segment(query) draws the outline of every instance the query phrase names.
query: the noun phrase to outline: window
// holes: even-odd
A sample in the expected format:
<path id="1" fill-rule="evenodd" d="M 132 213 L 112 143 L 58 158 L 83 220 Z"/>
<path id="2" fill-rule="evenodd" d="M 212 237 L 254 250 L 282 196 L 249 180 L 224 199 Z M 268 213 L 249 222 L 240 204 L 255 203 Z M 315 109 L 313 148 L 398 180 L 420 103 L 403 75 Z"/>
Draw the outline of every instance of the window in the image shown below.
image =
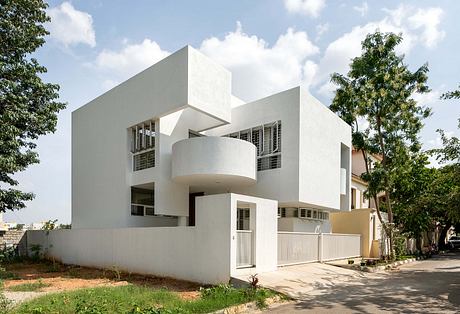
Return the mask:
<path id="1" fill-rule="evenodd" d="M 307 218 L 312 218 L 312 211 L 313 210 L 309 209 L 307 211 Z"/>
<path id="2" fill-rule="evenodd" d="M 227 137 L 236 138 L 251 142 L 257 147 L 257 170 L 260 171 L 272 169 L 281 168 L 281 121 L 277 121 L 272 123 L 266 124 L 226 135 Z"/>
<path id="3" fill-rule="evenodd" d="M 299 211 L 299 217 L 302 218 L 307 218 L 306 214 L 307 210 L 304 208 L 300 208 Z"/>
<path id="4" fill-rule="evenodd" d="M 249 222 L 250 220 L 250 209 L 248 208 L 238 208 L 237 211 L 237 230 L 250 230 Z"/>
<path id="5" fill-rule="evenodd" d="M 313 209 L 313 214 L 312 218 L 314 219 L 318 219 L 318 211 L 314 210 Z"/>
<path id="6" fill-rule="evenodd" d="M 155 128 L 155 122 L 152 120 L 146 122 L 139 124 L 131 128 L 131 152 L 133 155 L 133 171 L 136 171 L 148 168 L 155 167 L 155 139 L 156 135 Z"/>
<path id="7" fill-rule="evenodd" d="M 139 188 L 131 187 L 131 215 L 136 216 L 154 216 L 154 190 L 144 189 Z"/>

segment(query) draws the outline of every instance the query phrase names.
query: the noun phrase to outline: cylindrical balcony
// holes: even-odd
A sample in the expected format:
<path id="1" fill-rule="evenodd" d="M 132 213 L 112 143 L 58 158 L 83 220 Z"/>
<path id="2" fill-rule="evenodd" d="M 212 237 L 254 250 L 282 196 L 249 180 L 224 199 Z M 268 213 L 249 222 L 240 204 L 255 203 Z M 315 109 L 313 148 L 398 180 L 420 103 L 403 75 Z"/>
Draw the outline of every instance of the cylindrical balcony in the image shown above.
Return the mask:
<path id="1" fill-rule="evenodd" d="M 244 185 L 254 184 L 256 181 L 257 168 L 256 170 L 256 148 L 252 143 L 237 139 L 225 137 L 198 137 L 181 140 L 172 145 L 172 178 L 175 182 L 198 186 L 212 186 L 217 184 L 221 184 L 225 186 Z"/>

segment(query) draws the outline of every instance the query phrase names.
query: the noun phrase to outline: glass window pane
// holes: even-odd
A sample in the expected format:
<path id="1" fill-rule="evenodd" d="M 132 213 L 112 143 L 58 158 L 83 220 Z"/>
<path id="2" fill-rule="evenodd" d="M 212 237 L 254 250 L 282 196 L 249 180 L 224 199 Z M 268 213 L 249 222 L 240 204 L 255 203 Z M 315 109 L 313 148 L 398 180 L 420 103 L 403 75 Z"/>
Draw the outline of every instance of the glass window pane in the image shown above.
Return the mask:
<path id="1" fill-rule="evenodd" d="M 144 207 L 140 205 L 131 205 L 131 215 L 138 216 L 144 216 Z"/>

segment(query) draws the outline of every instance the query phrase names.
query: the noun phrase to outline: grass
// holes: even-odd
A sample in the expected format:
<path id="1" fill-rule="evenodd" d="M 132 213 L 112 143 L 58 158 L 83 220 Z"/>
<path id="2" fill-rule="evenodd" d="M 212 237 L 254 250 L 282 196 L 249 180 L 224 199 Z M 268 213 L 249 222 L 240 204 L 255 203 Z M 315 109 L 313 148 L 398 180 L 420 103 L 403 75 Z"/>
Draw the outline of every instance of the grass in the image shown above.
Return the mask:
<path id="1" fill-rule="evenodd" d="M 255 301 L 262 308 L 265 304 L 265 299 L 274 296 L 274 292 L 264 289 L 237 289 L 227 285 L 222 285 L 201 290 L 201 298 L 194 300 L 183 300 L 176 294 L 165 289 L 153 289 L 147 287 L 132 285 L 112 287 L 101 287 L 49 294 L 24 303 L 13 309 L 11 313 L 129 313 L 182 313 L 209 313 L 230 306 Z"/>
<path id="2" fill-rule="evenodd" d="M 47 287 L 51 285 L 44 283 L 40 278 L 38 281 L 27 283 L 16 285 L 12 286 L 8 288 L 9 291 L 13 291 L 20 292 L 18 291 L 24 292 L 24 291 L 28 292 L 33 291 L 37 291 L 45 287 Z"/>

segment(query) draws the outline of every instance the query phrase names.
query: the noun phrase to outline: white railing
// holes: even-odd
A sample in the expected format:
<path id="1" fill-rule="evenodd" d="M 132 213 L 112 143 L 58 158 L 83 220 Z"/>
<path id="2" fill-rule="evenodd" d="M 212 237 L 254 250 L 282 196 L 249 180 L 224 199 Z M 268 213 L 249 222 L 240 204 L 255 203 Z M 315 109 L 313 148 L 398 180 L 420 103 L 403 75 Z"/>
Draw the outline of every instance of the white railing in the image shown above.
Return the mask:
<path id="1" fill-rule="evenodd" d="M 298 232 L 278 232 L 278 265 L 281 266 L 304 263 L 322 261 L 361 256 L 361 236 L 352 234 L 325 234 Z"/>
<path id="2" fill-rule="evenodd" d="M 251 230 L 237 230 L 237 244 L 236 242 L 237 248 L 237 268 L 249 267 L 253 266 L 253 235 Z"/>
<path id="3" fill-rule="evenodd" d="M 321 261 L 323 261 L 361 256 L 361 236 L 353 234 L 332 234 L 322 234 L 322 252 Z"/>

